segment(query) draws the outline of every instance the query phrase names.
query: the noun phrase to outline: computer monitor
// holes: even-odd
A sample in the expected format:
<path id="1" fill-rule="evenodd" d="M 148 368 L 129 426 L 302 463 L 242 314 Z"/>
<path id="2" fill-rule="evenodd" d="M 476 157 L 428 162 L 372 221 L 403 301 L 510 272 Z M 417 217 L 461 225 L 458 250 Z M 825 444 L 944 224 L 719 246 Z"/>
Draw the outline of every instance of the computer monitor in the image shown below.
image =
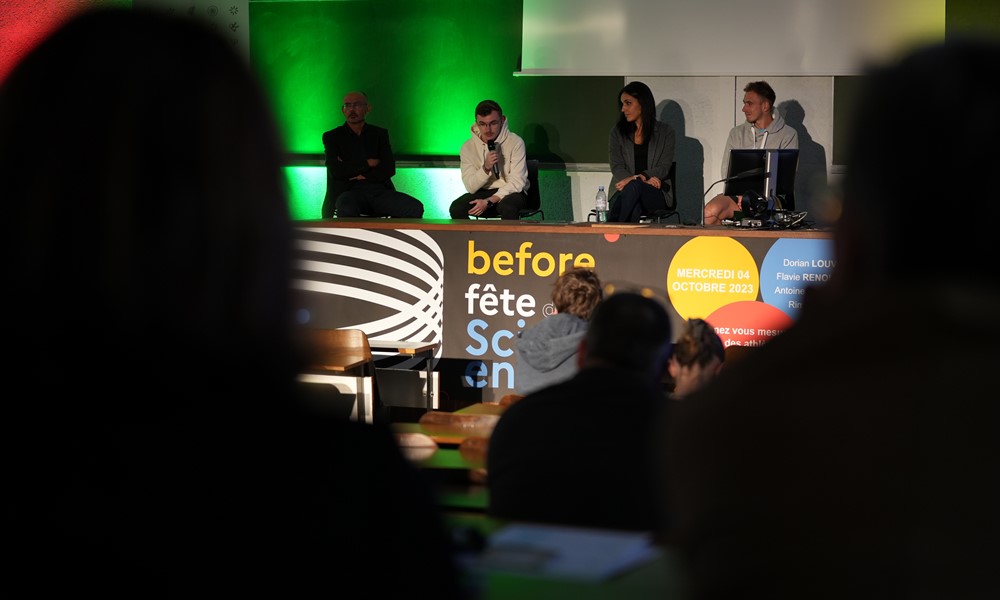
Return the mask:
<path id="1" fill-rule="evenodd" d="M 728 169 L 728 177 L 759 169 L 759 173 L 726 182 L 724 194 L 732 196 L 742 195 L 747 191 L 753 191 L 767 199 L 776 198 L 780 203 L 774 207 L 794 211 L 794 191 L 799 149 L 733 149 L 730 154 Z"/>

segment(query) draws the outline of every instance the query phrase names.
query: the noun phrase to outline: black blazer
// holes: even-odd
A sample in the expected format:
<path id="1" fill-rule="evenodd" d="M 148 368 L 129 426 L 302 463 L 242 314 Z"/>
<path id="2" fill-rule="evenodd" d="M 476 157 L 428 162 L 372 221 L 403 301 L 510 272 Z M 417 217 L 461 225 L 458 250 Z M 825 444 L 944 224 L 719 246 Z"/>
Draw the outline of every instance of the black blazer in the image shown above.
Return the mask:
<path id="1" fill-rule="evenodd" d="M 337 197 L 342 193 L 353 188 L 358 182 L 352 178 L 363 174 L 368 184 L 380 184 L 391 190 L 396 190 L 391 180 L 396 171 L 395 161 L 387 129 L 366 123 L 360 135 L 356 135 L 346 123 L 323 134 L 327 173 L 327 187 L 322 209 L 322 217 L 328 218 L 333 216 Z M 379 165 L 370 167 L 366 161 L 371 158 L 379 159 Z"/>

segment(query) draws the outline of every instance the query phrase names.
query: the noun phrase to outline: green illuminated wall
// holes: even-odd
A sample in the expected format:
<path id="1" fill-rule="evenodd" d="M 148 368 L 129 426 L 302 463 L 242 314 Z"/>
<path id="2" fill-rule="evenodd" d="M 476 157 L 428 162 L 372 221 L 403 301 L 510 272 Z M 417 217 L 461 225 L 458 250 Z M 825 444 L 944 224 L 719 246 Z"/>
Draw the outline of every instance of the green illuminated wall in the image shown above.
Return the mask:
<path id="1" fill-rule="evenodd" d="M 424 204 L 424 219 L 450 219 L 448 207 L 452 200 L 465 192 L 461 182 L 458 167 L 454 168 L 409 168 L 399 170 L 393 180 L 397 189 L 412 194 L 421 199 Z M 289 192 L 290 209 L 292 218 L 298 220 L 320 219 L 320 211 L 326 188 L 326 172 L 323 166 L 288 166 L 286 170 Z M 556 217 L 557 212 L 546 209 L 546 214 L 564 220 L 572 220 L 572 210 L 568 205 L 560 217 Z"/>
<path id="2" fill-rule="evenodd" d="M 251 60 L 270 93 L 290 153 L 307 155 L 313 166 L 289 167 L 294 217 L 318 218 L 325 186 L 323 169 L 314 165 L 322 156 L 322 133 L 344 122 L 339 107 L 346 92 L 357 89 L 367 92 L 372 105 L 369 121 L 389 129 L 396 158 L 418 160 L 423 157 L 457 161 L 459 147 L 469 135 L 476 103 L 490 97 L 502 105 L 513 130 L 525 139 L 529 156 L 543 161 L 551 170 L 567 163 L 607 163 L 606 132 L 618 117 L 617 94 L 624 82 L 621 77 L 516 77 L 521 43 L 521 0 L 482 1 L 454 0 L 250 1 Z M 400 190 L 411 193 L 425 202 L 425 218 L 447 218 L 447 203 L 464 192 L 455 169 L 425 169 L 402 170 L 393 181 Z"/>
<path id="3" fill-rule="evenodd" d="M 569 202 L 569 185 L 559 166 L 571 163 L 607 163 L 606 133 L 618 116 L 616 96 L 624 81 L 619 77 L 516 77 L 521 41 L 522 0 L 311 0 L 289 1 L 249 0 L 251 61 L 271 94 L 289 152 L 297 155 L 288 170 L 293 214 L 297 219 L 318 218 L 325 188 L 321 134 L 343 122 L 339 107 L 346 92 L 357 88 L 369 94 L 372 103 L 371 122 L 389 128 L 397 158 L 416 160 L 426 157 L 457 162 L 458 148 L 468 135 L 476 102 L 491 97 L 503 105 L 513 130 L 525 138 L 529 156 L 543 161 L 541 186 L 546 205 L 546 219 L 572 218 L 558 202 Z M 463 191 L 454 168 L 402 169 L 394 180 L 398 188 L 423 200 L 426 218 L 447 218 L 447 204 Z M 995 35 L 1000 31 L 997 3 L 980 0 L 949 0 L 946 5 L 947 35 L 973 32 Z M 851 76 L 835 79 L 834 164 L 838 162 L 852 97 L 859 81 Z"/>

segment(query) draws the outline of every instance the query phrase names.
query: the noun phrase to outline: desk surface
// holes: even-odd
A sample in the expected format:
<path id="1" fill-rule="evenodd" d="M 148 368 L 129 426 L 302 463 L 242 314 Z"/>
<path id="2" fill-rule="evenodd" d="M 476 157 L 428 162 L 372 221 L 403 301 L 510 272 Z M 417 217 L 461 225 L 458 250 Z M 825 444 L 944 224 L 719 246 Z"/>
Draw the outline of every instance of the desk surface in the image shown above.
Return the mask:
<path id="1" fill-rule="evenodd" d="M 436 351 L 440 344 L 437 342 L 420 342 L 379 339 L 369 339 L 369 345 L 373 351 L 388 351 L 395 352 L 399 354 L 414 355 Z"/>
<path id="2" fill-rule="evenodd" d="M 480 402 L 468 405 L 460 409 L 454 411 L 455 414 L 480 415 L 501 415 L 507 407 L 498 403 L 490 402 Z"/>
<path id="3" fill-rule="evenodd" d="M 296 227 L 309 228 L 361 228 L 369 230 L 390 229 L 410 229 L 454 231 L 514 231 L 526 233 L 550 233 L 588 235 L 602 235 L 617 233 L 633 235 L 716 236 L 752 238 L 831 238 L 830 229 L 767 229 L 720 226 L 687 226 L 659 223 L 640 224 L 630 223 L 606 223 L 584 222 L 562 223 L 557 222 L 471 219 L 465 220 L 399 219 L 338 218 L 322 220 L 301 220 L 295 222 Z"/>
<path id="4" fill-rule="evenodd" d="M 683 600 L 689 598 L 682 570 L 674 550 L 669 547 L 660 547 L 661 554 L 650 561 L 603 581 L 577 581 L 562 579 L 542 573 L 528 574 L 477 571 L 469 566 L 475 563 L 477 555 L 473 550 L 464 553 L 462 562 L 466 578 L 472 586 L 482 592 L 478 597 L 484 600 L 546 600 L 568 598 L 575 600 L 625 600 L 640 599 Z M 445 513 L 446 524 L 457 534 L 456 539 L 468 539 L 472 530 L 486 540 L 509 525 L 518 524 L 492 518 L 480 512 L 471 513 L 458 510 Z"/>
<path id="5" fill-rule="evenodd" d="M 685 590 L 681 573 L 675 558 L 668 554 L 608 581 L 594 582 L 581 582 L 526 575 L 494 573 L 482 577 L 482 600 L 546 600 L 567 598 L 575 600 L 683 600 L 691 597 Z"/>
<path id="6" fill-rule="evenodd" d="M 452 425 L 440 424 L 400 423 L 394 423 L 390 426 L 395 433 L 416 433 L 426 435 L 439 445 L 448 446 L 458 446 L 466 439 L 472 437 L 481 437 L 488 438 L 492 431 L 492 425 L 480 427 L 460 427 Z"/>
<path id="7" fill-rule="evenodd" d="M 488 417 L 499 417 L 506 407 L 493 403 L 473 403 L 456 411 L 452 414 L 470 418 L 461 422 L 447 423 L 392 423 L 392 430 L 397 433 L 416 433 L 426 435 L 439 445 L 456 446 L 462 443 L 468 437 L 489 437 L 495 424 L 496 420 Z M 484 417 L 477 420 L 473 417 Z M 445 417 L 445 412 L 440 414 Z"/>
<path id="8" fill-rule="evenodd" d="M 345 353 L 330 357 L 336 362 L 331 362 L 309 365 L 307 370 L 314 371 L 329 371 L 339 373 L 343 373 L 364 365 L 371 362 L 371 358 L 359 353 Z"/>

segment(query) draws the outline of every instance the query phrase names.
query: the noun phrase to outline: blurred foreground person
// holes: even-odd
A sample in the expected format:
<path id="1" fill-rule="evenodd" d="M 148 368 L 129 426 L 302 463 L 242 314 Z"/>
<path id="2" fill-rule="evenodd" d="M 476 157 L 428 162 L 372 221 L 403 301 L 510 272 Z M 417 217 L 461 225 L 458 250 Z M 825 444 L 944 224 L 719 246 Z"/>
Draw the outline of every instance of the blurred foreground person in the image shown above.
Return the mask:
<path id="1" fill-rule="evenodd" d="M 981 83 L 1000 77 L 1000 44 L 949 39 L 948 43 L 915 50 L 899 62 L 870 70 L 857 106 L 843 188 L 842 215 L 834 230 L 836 269 L 827 285 L 808 289 L 799 320 L 785 332 L 722 371 L 717 378 L 674 408 L 665 441 L 671 502 L 663 509 L 674 518 L 669 537 L 685 558 L 696 598 L 965 599 L 996 597 L 1000 507 L 1000 404 L 986 376 L 1000 363 L 1000 284 L 990 219 L 971 219 L 931 230 L 913 226 L 904 214 L 976 197 L 1000 133 L 996 95 Z M 897 174 L 908 171 L 917 148 L 926 148 L 933 175 L 922 178 L 919 192 L 900 182 Z M 930 131 L 921 126 L 930 110 L 947 113 L 947 126 Z"/>
<path id="2" fill-rule="evenodd" d="M 70 21 L 25 57 L 0 87 L 0 181 L 8 208 L 0 224 L 5 289 L 0 334 L 10 350 L 0 368 L 8 389 L 2 415 L 4 594 L 7 598 L 80 596 L 161 598 L 334 595 L 354 579 L 376 596 L 401 597 L 418 576 L 430 595 L 458 596 L 448 540 L 424 483 L 386 431 L 308 411 L 294 397 L 295 379 L 305 357 L 294 337 L 291 316 L 292 235 L 282 171 L 282 147 L 262 91 L 243 60 L 226 41 L 193 20 L 130 9 L 94 9 Z"/>

